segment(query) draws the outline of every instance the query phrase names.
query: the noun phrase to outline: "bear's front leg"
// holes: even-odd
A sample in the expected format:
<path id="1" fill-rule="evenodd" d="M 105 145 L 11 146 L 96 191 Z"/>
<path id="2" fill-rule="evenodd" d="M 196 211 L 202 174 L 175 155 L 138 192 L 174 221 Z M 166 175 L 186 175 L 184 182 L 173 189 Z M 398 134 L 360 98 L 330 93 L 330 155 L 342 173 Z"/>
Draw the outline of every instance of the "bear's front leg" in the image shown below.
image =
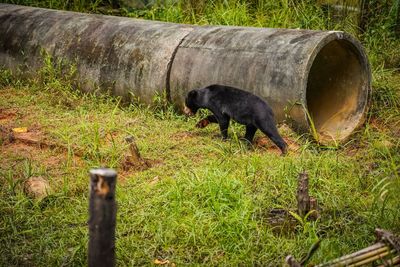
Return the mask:
<path id="1" fill-rule="evenodd" d="M 258 128 L 253 125 L 246 125 L 246 132 L 244 138 L 249 144 L 252 144 L 253 139 L 255 134 L 257 130 L 257 129 Z"/>
<path id="2" fill-rule="evenodd" d="M 197 128 L 205 128 L 208 124 L 213 123 L 218 123 L 218 122 L 215 116 L 214 115 L 210 115 L 205 118 L 199 121 L 196 125 Z"/>
<path id="3" fill-rule="evenodd" d="M 223 139 L 226 140 L 228 136 L 228 130 L 230 117 L 226 115 L 221 115 L 223 116 L 217 117 L 217 118 L 220 128 L 222 136 Z"/>

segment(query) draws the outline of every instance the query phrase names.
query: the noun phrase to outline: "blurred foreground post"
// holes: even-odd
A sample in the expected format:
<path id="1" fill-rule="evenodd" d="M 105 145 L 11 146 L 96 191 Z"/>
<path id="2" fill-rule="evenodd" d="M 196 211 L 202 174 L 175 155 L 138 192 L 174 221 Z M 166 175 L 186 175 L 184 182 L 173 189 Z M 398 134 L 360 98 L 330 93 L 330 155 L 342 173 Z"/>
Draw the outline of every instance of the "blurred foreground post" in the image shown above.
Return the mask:
<path id="1" fill-rule="evenodd" d="M 115 189 L 117 173 L 112 169 L 101 168 L 90 170 L 90 185 L 89 220 L 89 231 L 88 266 L 90 267 L 115 266 L 115 236 L 116 214 Z"/>

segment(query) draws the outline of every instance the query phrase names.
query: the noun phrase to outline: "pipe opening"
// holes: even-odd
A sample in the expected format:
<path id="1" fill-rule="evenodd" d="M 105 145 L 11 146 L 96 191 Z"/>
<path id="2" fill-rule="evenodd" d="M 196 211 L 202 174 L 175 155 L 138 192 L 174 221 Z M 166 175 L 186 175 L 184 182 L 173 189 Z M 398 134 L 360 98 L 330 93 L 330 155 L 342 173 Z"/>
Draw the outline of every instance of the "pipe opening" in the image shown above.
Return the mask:
<path id="1" fill-rule="evenodd" d="M 367 67 L 362 59 L 362 54 L 350 41 L 341 39 L 331 41 L 322 48 L 316 56 L 309 73 L 306 95 L 306 102 L 308 111 L 313 121 L 316 130 L 318 134 L 318 141 L 321 143 L 329 143 L 333 141 L 340 141 L 349 136 L 362 120 L 368 96 L 368 80 Z"/>

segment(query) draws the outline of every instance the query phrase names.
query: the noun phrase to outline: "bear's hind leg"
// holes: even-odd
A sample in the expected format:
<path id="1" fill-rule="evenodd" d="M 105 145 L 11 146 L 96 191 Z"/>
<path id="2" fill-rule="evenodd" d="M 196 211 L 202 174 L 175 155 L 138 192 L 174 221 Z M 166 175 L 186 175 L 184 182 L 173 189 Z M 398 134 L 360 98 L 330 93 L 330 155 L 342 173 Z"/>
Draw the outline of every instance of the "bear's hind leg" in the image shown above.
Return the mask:
<path id="1" fill-rule="evenodd" d="M 286 154 L 287 152 L 287 144 L 279 134 L 279 133 L 273 121 L 273 119 L 270 119 L 272 120 L 261 122 L 258 128 L 272 140 L 278 147 L 281 150 L 282 154 Z"/>

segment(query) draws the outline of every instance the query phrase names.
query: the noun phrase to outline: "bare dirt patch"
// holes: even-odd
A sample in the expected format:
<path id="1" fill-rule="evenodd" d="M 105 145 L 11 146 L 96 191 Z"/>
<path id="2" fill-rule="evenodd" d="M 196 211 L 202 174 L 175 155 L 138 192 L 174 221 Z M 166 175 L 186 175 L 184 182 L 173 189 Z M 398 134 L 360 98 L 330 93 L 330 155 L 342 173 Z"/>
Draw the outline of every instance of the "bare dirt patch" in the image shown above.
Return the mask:
<path id="1" fill-rule="evenodd" d="M 18 114 L 16 109 L 0 109 L 0 125 L 5 125 L 12 124 L 13 121 L 17 118 Z"/>
<path id="2" fill-rule="evenodd" d="M 37 140 L 35 136 L 28 135 L 24 135 L 24 139 L 16 139 L 14 142 L 2 145 L 0 152 L 0 157 L 3 156 L 4 160 L 0 164 L 7 164 L 7 159 L 11 155 L 19 156 L 17 158 L 29 159 L 40 162 L 40 163 L 48 168 L 54 169 L 58 169 L 60 165 L 67 160 L 67 156 L 63 149 L 59 152 L 56 150 L 51 151 L 47 145 L 43 145 L 43 143 L 36 143 Z M 77 156 L 73 156 L 74 163 L 80 163 L 81 159 Z"/>
<path id="3" fill-rule="evenodd" d="M 261 136 L 263 137 L 257 137 L 254 141 L 253 145 L 257 148 L 266 150 L 275 154 L 280 155 L 281 153 L 280 149 L 267 137 L 265 136 Z M 289 153 L 293 152 L 295 153 L 299 150 L 300 146 L 296 141 L 291 138 L 287 137 L 283 138 L 288 145 L 288 151 Z"/>
<path id="4" fill-rule="evenodd" d="M 125 158 L 120 165 L 120 167 L 118 171 L 118 179 L 120 183 L 123 183 L 130 177 L 134 174 L 144 171 L 157 166 L 163 164 L 163 161 L 159 159 L 158 160 L 150 159 L 144 159 L 143 163 L 133 163 L 129 161 Z M 156 181 L 154 182 L 155 184 L 158 180 L 158 175 Z"/>
<path id="5" fill-rule="evenodd" d="M 121 164 L 122 169 L 125 171 L 130 171 L 128 170 L 137 171 L 143 171 L 150 168 L 154 165 L 156 161 L 148 159 L 142 157 L 134 137 L 130 135 L 125 137 L 125 140 L 128 144 L 128 151 L 125 153 L 124 158 Z"/>
<path id="6" fill-rule="evenodd" d="M 43 133 L 36 129 L 28 129 L 30 130 L 26 132 L 16 133 L 14 131 L 14 137 L 16 142 L 21 143 L 28 145 L 37 146 L 41 148 L 51 147 L 51 145 L 45 142 L 45 138 L 43 134 Z"/>
<path id="7" fill-rule="evenodd" d="M 62 145 L 50 140 L 41 129 L 40 125 L 34 125 L 25 129 L 22 127 L 18 129 L 13 127 L 12 123 L 8 126 L 4 126 L 0 125 L 0 144 L 1 146 L 0 155 L 4 156 L 0 164 L 12 166 L 12 162 L 8 162 L 9 155 L 15 155 L 9 161 L 15 161 L 15 157 L 37 161 L 49 168 L 59 169 L 60 164 L 66 161 L 67 157 L 66 153 L 68 149 Z M 82 160 L 74 153 L 73 157 L 74 163 L 78 163 Z M 19 129 L 23 129 L 23 131 L 19 133 Z M 6 118 L 10 118 L 13 116 L 9 116 Z"/>
<path id="8" fill-rule="evenodd" d="M 121 166 L 122 170 L 126 172 L 137 172 L 144 171 L 155 166 L 162 164 L 162 160 L 157 160 L 145 158 L 140 158 L 140 160 L 135 160 L 135 161 L 131 159 L 130 155 L 127 155 L 122 162 L 120 166 Z"/>
<path id="9" fill-rule="evenodd" d="M 23 144 L 35 147 L 39 149 L 44 149 L 59 150 L 63 152 L 68 152 L 68 148 L 61 144 L 59 144 L 49 139 L 41 130 L 40 126 L 36 125 L 28 128 L 27 132 L 21 132 L 13 133 L 14 139 L 14 144 Z M 74 148 L 74 157 L 80 157 L 84 154 L 78 148 Z"/>
<path id="10" fill-rule="evenodd" d="M 192 132 L 188 131 L 184 131 L 182 132 L 178 132 L 174 133 L 171 137 L 173 140 L 180 141 L 190 139 L 196 136 L 197 135 Z"/>
<path id="11" fill-rule="evenodd" d="M 0 125 L 0 144 L 2 145 L 6 145 L 10 143 L 14 142 L 15 138 L 13 133 L 11 129 L 7 127 Z"/>
<path id="12" fill-rule="evenodd" d="M 11 153 L 16 154 L 21 157 L 26 158 L 30 158 L 32 157 L 40 151 L 39 149 L 33 146 L 28 145 L 23 143 L 11 143 L 13 144 L 3 145 L 1 151 L 2 151 L 0 154 L 6 155 Z"/>

